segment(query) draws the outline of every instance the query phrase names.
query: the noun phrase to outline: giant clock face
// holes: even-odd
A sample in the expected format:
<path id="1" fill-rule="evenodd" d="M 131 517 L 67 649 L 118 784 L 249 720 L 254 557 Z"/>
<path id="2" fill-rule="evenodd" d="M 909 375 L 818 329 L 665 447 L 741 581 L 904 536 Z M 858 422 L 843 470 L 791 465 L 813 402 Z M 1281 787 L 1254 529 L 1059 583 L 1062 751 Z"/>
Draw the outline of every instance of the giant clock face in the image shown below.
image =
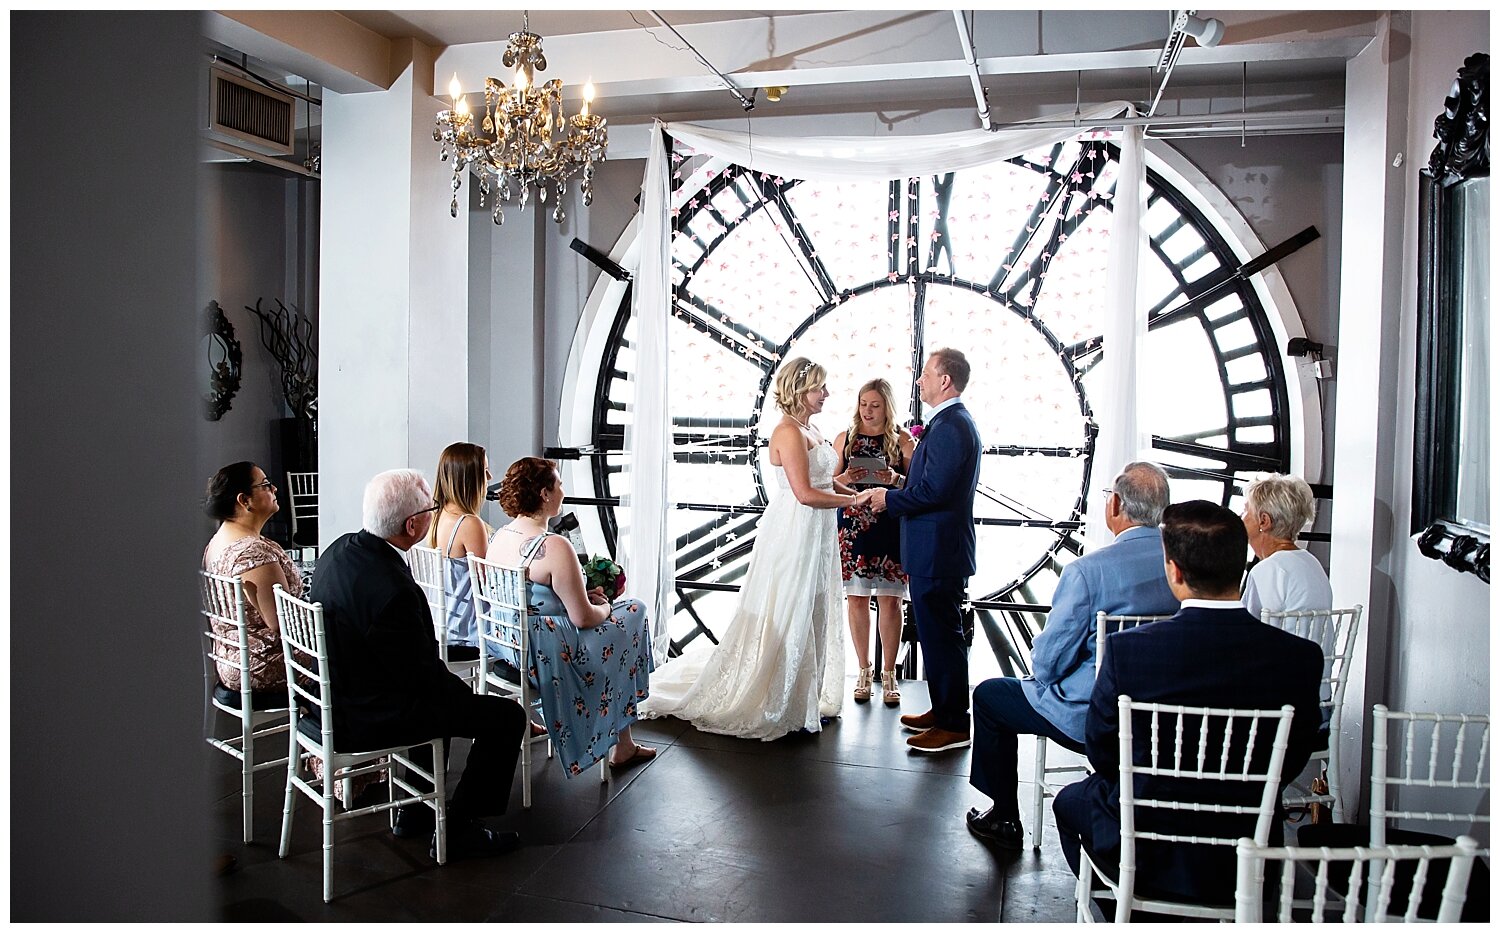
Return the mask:
<path id="1" fill-rule="evenodd" d="M 968 587 L 980 628 L 1004 672 L 1022 671 L 1062 568 L 1082 551 L 1079 523 L 1096 504 L 1085 501 L 1096 433 L 1091 395 L 1100 358 L 1116 150 L 1104 140 L 1065 143 L 984 168 L 891 182 L 801 182 L 708 163 L 680 151 L 673 155 L 676 189 L 669 387 L 675 446 L 668 480 L 679 590 L 670 632 L 679 643 L 727 623 L 767 496 L 776 495 L 764 441 L 779 416 L 770 399 L 771 381 L 782 360 L 804 355 L 826 367 L 831 395 L 815 423 L 829 439 L 851 426 L 859 385 L 878 376 L 892 383 L 903 425 L 923 414 L 912 383 L 928 351 L 946 345 L 966 352 L 974 372 L 964 396 L 985 445 L 976 507 L 979 569 Z M 1287 389 L 1268 318 L 1253 289 L 1241 282 L 1194 301 L 1244 262 L 1179 192 L 1148 172 L 1149 255 L 1143 259 L 1142 292 L 1150 306 L 1140 417 L 1173 481 L 1173 499 L 1206 498 L 1230 504 L 1237 478 L 1261 470 L 1285 470 L 1289 462 Z M 593 417 L 593 496 L 618 497 L 630 469 L 623 449 L 635 326 L 626 300 L 598 325 L 610 329 L 596 384 L 605 397 Z M 629 510 L 603 504 L 596 515 L 610 548 Z"/>

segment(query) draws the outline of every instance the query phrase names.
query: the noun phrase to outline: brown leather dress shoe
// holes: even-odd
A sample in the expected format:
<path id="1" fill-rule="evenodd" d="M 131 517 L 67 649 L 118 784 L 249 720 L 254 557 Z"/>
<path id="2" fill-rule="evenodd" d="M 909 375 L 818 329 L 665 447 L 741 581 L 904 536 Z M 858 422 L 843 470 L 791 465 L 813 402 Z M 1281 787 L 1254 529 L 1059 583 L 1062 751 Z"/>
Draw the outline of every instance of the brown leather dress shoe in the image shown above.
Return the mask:
<path id="1" fill-rule="evenodd" d="M 935 714 L 930 710 L 920 714 L 905 714 L 900 717 L 900 724 L 907 731 L 920 733 L 933 728 L 938 724 Z"/>
<path id="2" fill-rule="evenodd" d="M 910 749 L 924 753 L 935 753 L 967 747 L 971 744 L 970 733 L 966 731 L 962 732 L 952 731 L 934 727 L 907 739 L 907 743 Z"/>

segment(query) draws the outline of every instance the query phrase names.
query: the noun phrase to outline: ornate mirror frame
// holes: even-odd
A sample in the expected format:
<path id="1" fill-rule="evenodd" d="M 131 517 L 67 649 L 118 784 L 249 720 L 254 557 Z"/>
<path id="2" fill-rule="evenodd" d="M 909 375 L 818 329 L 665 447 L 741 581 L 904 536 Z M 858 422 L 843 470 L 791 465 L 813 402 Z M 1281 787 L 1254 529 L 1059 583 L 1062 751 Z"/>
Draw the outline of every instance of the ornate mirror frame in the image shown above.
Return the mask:
<path id="1" fill-rule="evenodd" d="M 203 398 L 205 405 L 205 417 L 211 421 L 218 421 L 231 407 L 231 403 L 241 384 L 242 352 L 233 327 L 216 301 L 210 301 L 204 313 L 204 334 L 208 348 L 209 392 Z"/>
<path id="2" fill-rule="evenodd" d="M 1454 221 L 1461 220 L 1462 194 L 1481 180 L 1486 197 L 1488 182 L 1488 54 L 1477 53 L 1465 59 L 1433 128 L 1438 143 L 1420 176 L 1419 209 L 1417 340 L 1411 531 L 1418 534 L 1419 551 L 1460 571 L 1472 572 L 1488 583 L 1489 532 L 1487 511 L 1482 522 L 1470 521 L 1459 506 L 1459 466 L 1468 437 L 1461 415 L 1465 386 L 1463 277 L 1471 273 L 1486 277 L 1481 294 L 1488 294 L 1487 218 L 1485 244 L 1471 243 Z"/>

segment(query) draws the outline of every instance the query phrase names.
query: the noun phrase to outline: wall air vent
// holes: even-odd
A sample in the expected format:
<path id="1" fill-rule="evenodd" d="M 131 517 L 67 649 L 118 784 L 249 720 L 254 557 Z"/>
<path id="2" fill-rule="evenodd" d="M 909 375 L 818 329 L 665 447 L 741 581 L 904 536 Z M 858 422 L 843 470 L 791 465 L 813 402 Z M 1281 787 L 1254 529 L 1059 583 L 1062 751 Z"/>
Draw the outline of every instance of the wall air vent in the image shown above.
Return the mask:
<path id="1" fill-rule="evenodd" d="M 210 68 L 210 129 L 215 133 L 228 137 L 266 153 L 276 155 L 290 155 L 294 154 L 295 99 L 249 79 L 217 68 Z"/>

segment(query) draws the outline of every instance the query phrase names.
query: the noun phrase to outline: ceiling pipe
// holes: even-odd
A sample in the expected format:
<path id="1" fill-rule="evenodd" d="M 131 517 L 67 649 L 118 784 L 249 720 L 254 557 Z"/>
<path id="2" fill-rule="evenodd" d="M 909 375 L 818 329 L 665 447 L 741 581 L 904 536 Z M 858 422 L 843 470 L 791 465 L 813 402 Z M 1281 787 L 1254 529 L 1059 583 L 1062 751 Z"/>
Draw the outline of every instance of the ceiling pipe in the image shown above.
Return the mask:
<path id="1" fill-rule="evenodd" d="M 672 32 L 692 53 L 707 68 L 714 73 L 746 112 L 754 109 L 755 105 L 752 97 L 748 97 L 721 71 L 711 63 L 674 27 L 663 18 L 657 10 L 649 10 L 650 15 L 660 24 Z"/>
<path id="2" fill-rule="evenodd" d="M 993 130 L 985 91 L 981 83 L 979 67 L 973 44 L 972 35 L 965 17 L 965 11 L 955 9 L 953 13 L 962 44 L 965 60 L 969 69 L 969 75 L 975 96 L 978 116 L 983 130 Z"/>
<path id="3" fill-rule="evenodd" d="M 1091 128 L 1106 128 L 1136 126 L 1159 126 L 1164 128 L 1175 126 L 1214 126 L 1232 124 L 1235 128 L 1244 125 L 1257 130 L 1285 125 L 1303 129 L 1318 127 L 1338 128 L 1344 125 L 1345 110 L 1339 108 L 1185 115 L 1128 117 L 1120 116 L 1086 121 Z M 1046 120 L 1032 120 L 996 125 L 995 130 L 1078 126 L 1077 117 Z"/>

